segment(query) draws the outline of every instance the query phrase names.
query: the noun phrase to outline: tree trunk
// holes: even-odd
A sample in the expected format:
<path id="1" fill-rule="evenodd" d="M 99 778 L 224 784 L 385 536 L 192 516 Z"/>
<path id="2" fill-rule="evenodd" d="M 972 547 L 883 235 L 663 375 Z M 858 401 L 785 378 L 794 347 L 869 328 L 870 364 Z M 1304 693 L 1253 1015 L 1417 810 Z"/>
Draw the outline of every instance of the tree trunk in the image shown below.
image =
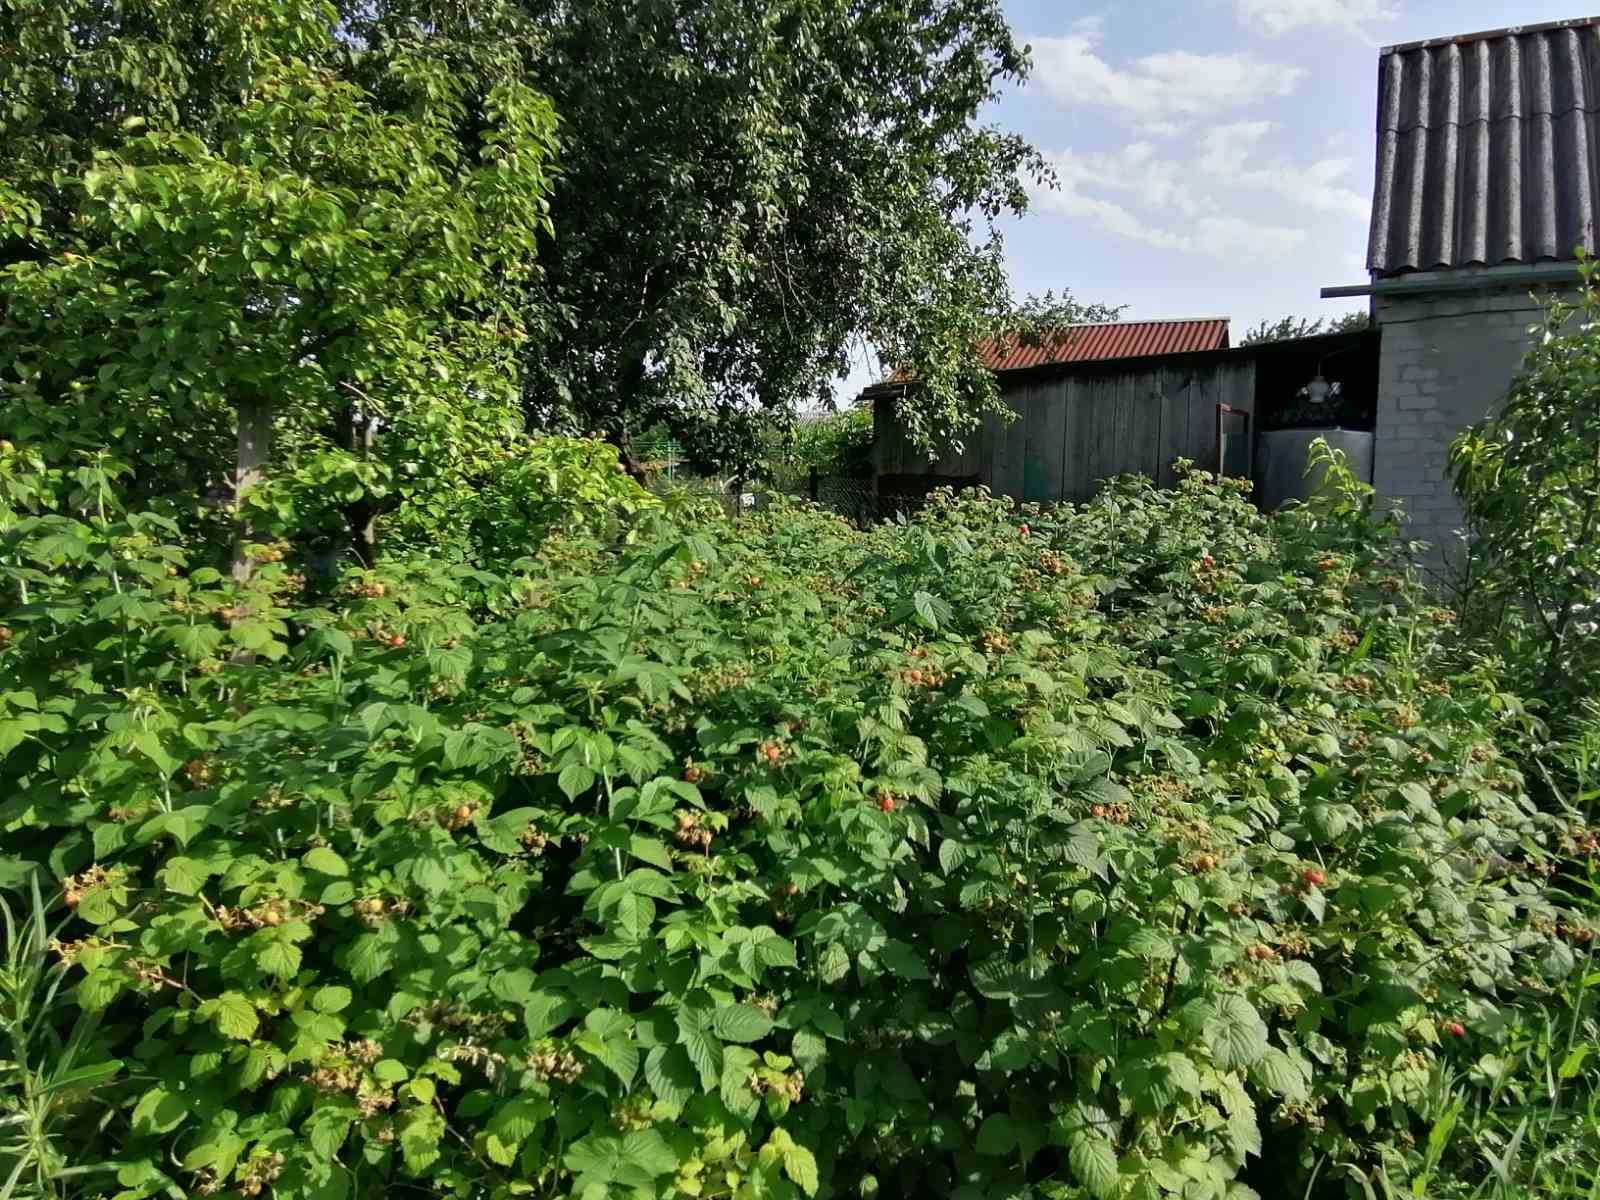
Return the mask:
<path id="1" fill-rule="evenodd" d="M 625 430 L 618 427 L 607 432 L 607 441 L 617 448 L 620 462 L 625 472 L 642 484 L 648 475 L 643 466 L 631 451 L 630 440 Z"/>
<path id="2" fill-rule="evenodd" d="M 617 448 L 620 462 L 626 473 L 642 484 L 646 479 L 646 472 L 631 450 L 631 440 L 627 430 L 627 416 L 635 412 L 639 395 L 645 378 L 645 365 L 642 357 L 633 359 L 616 382 L 617 414 L 607 425 L 605 435 L 608 442 Z"/>
<path id="3" fill-rule="evenodd" d="M 248 490 L 262 482 L 265 476 L 265 466 L 270 455 L 272 416 L 271 403 L 261 397 L 251 397 L 241 401 L 238 407 L 236 468 L 234 485 L 235 543 L 232 564 L 232 576 L 236 581 L 245 582 L 250 578 L 254 565 L 246 550 L 246 545 L 255 538 L 245 514 L 243 502 Z"/>
<path id="4" fill-rule="evenodd" d="M 380 499 L 365 497 L 343 508 L 349 532 L 351 549 L 364 567 L 371 567 L 376 559 L 376 518 L 398 505 L 393 496 Z M 376 432 L 374 420 L 357 406 L 353 405 L 346 412 L 348 447 L 352 453 L 365 458 L 370 455 L 375 440 Z"/>

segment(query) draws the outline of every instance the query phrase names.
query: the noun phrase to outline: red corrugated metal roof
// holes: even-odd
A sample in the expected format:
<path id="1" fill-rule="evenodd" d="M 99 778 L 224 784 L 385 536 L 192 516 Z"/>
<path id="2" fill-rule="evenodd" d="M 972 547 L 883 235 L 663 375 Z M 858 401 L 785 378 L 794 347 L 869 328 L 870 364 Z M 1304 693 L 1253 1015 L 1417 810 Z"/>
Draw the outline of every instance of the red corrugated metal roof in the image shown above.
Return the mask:
<path id="1" fill-rule="evenodd" d="M 979 344 L 979 351 L 989 369 L 999 372 L 1044 366 L 1104 360 L 1222 350 L 1230 347 L 1228 318 L 1194 318 L 1120 322 L 1071 326 L 1045 337 L 1024 339 L 1015 335 Z M 885 383 L 902 383 L 912 377 L 906 371 L 895 371 Z"/>
<path id="2" fill-rule="evenodd" d="M 1229 347 L 1229 322 L 1227 318 L 1208 318 L 1122 322 L 1074 326 L 1039 340 L 1008 337 L 979 347 L 986 363 L 995 372 L 1057 364 L 1219 350 Z"/>

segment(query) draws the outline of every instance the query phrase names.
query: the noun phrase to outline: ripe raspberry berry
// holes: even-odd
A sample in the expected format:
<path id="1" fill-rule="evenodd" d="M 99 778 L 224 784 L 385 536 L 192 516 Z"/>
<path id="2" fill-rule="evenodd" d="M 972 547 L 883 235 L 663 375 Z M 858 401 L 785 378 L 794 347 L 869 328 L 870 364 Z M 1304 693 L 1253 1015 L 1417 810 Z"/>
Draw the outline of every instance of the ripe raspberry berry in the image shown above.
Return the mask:
<path id="1" fill-rule="evenodd" d="M 1307 868 L 1302 873 L 1302 881 L 1308 887 L 1320 887 L 1326 880 L 1325 872 L 1316 868 Z"/>
<path id="2" fill-rule="evenodd" d="M 389 638 L 389 644 L 393 647 L 398 648 L 404 646 L 406 641 L 405 637 L 399 634 L 395 634 Z"/>
<path id="3" fill-rule="evenodd" d="M 1459 1022 L 1455 1021 L 1451 1021 L 1445 1024 L 1445 1031 L 1450 1035 L 1454 1037 L 1463 1037 L 1466 1033 L 1466 1028 Z"/>
<path id="4" fill-rule="evenodd" d="M 885 794 L 879 797 L 878 804 L 881 811 L 885 813 L 892 813 L 896 807 L 896 799 L 891 795 Z"/>
<path id="5" fill-rule="evenodd" d="M 1019 532 L 1022 537 L 1029 537 L 1031 532 L 1030 526 L 1026 524 L 1019 525 Z"/>
<path id="6" fill-rule="evenodd" d="M 1091 813 L 1094 818 L 1104 818 L 1107 812 L 1106 807 L 1102 804 L 1096 804 L 1091 807 Z"/>

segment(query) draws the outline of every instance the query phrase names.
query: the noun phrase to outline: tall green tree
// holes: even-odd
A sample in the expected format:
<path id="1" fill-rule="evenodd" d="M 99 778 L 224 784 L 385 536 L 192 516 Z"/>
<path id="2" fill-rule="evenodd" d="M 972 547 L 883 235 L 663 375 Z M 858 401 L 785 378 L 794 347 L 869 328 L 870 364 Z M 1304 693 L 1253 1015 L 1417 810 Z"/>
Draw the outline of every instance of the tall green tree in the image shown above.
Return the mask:
<path id="1" fill-rule="evenodd" d="M 365 38 L 333 5 L 307 0 L 209 0 L 106 7 L 11 0 L 6 11 L 25 61 L 10 67 L 25 98 L 6 133 L 24 150 L 6 178 L 15 219 L 0 280 L 0 424 L 19 438 L 68 449 L 81 442 L 111 443 L 133 466 L 137 492 L 152 498 L 221 491 L 253 509 L 244 525 L 259 534 L 278 524 L 333 533 L 370 558 L 377 515 L 411 499 L 410 519 L 447 519 L 461 492 L 521 427 L 514 359 L 545 206 L 554 124 L 549 102 L 529 84 L 516 53 L 464 55 L 463 27 L 444 31 L 396 14 L 381 38 Z M 69 84 L 62 96 L 28 84 L 54 71 Z"/>
<path id="2" fill-rule="evenodd" d="M 971 427 L 997 397 L 974 346 L 1009 322 L 1008 288 L 996 218 L 1024 210 L 1028 183 L 1045 175 L 1040 157 L 1019 137 L 982 125 L 977 118 L 1000 86 L 1024 78 L 1029 60 L 993 0 L 523 0 L 546 39 L 541 74 L 563 119 L 563 162 L 550 243 L 541 248 L 549 338 L 528 348 L 525 396 L 535 423 L 599 431 L 625 444 L 627 431 L 664 422 L 702 457 L 735 466 L 757 452 L 761 410 L 787 412 L 827 394 L 862 344 L 917 373 L 923 385 L 906 420 L 915 433 Z"/>
<path id="3" fill-rule="evenodd" d="M 1363 331 L 1372 328 L 1371 314 L 1363 309 L 1329 317 L 1310 318 L 1286 316 L 1273 321 L 1262 320 L 1248 330 L 1240 340 L 1241 347 L 1326 334 Z"/>

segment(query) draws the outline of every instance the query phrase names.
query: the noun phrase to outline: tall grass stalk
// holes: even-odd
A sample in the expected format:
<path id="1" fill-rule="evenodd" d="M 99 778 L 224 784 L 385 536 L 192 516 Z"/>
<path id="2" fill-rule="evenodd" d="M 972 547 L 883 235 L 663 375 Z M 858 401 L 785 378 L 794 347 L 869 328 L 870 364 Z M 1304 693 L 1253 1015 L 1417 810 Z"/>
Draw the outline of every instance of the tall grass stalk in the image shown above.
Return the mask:
<path id="1" fill-rule="evenodd" d="M 98 1059 L 93 1042 L 95 1019 L 81 1012 L 64 1036 L 61 1031 L 62 1015 L 67 1009 L 62 991 L 65 967 L 52 952 L 52 938 L 46 906 L 34 876 L 29 903 L 16 911 L 0 896 L 4 943 L 0 958 L 0 1200 L 66 1197 L 77 1180 L 114 1169 L 116 1164 L 71 1162 L 62 1151 L 59 1134 L 67 1124 L 83 1122 L 89 1094 L 115 1077 L 123 1065 L 117 1060 Z"/>

